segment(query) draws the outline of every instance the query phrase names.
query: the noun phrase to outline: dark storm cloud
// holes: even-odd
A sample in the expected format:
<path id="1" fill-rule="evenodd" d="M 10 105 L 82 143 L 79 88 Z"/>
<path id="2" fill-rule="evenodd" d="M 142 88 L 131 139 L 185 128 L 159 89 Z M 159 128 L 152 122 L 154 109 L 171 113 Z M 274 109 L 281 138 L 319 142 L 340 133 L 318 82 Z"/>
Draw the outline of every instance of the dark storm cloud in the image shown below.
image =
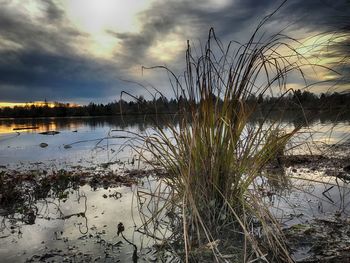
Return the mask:
<path id="1" fill-rule="evenodd" d="M 35 23 L 27 17 L 21 16 L 16 12 L 6 7 L 0 10 L 0 37 L 6 41 L 10 41 L 15 47 L 2 50 L 0 48 L 0 101 L 41 100 L 45 97 L 51 100 L 56 99 L 64 99 L 89 98 L 92 100 L 106 95 L 104 91 L 112 85 L 110 77 L 114 70 L 111 65 L 83 56 L 77 55 L 75 50 L 71 47 L 71 43 L 78 37 L 83 37 L 85 36 L 65 23 L 64 18 L 63 11 L 51 1 L 42 1 L 44 3 L 45 16 L 40 19 L 39 23 Z M 48 24 L 55 24 L 54 29 L 49 29 L 45 27 Z"/>
<path id="2" fill-rule="evenodd" d="M 49 87 L 56 88 L 65 92 L 69 92 L 72 88 L 71 92 L 74 92 L 85 86 L 88 87 L 92 84 L 106 85 L 108 81 L 97 81 L 94 76 L 100 76 L 99 71 L 100 70 L 98 65 L 93 65 L 93 62 L 85 59 L 74 57 L 70 57 L 42 52 L 27 51 L 15 55 L 17 63 L 7 64 L 3 63 L 0 68 L 2 83 L 7 85 L 11 85 L 27 86 L 28 88 L 43 87 Z M 13 55 L 8 53 L 6 54 L 0 54 L 6 61 L 6 56 Z M 94 74 L 89 76 L 86 72 Z M 11 61 L 10 57 L 7 61 Z M 77 87 L 74 90 L 73 87 Z"/>
<path id="3" fill-rule="evenodd" d="M 180 27 L 185 38 L 194 40 L 197 38 L 204 39 L 204 41 L 210 27 L 214 28 L 220 38 L 245 42 L 261 20 L 267 15 L 274 11 L 284 1 L 266 0 L 246 0 L 234 1 L 220 8 L 214 8 L 214 4 L 203 4 L 207 1 L 194 1 L 184 0 L 182 1 L 159 1 L 154 4 L 152 8 L 142 13 L 139 17 L 143 23 L 143 28 L 139 34 L 116 33 L 115 36 L 123 41 L 123 46 L 127 47 L 124 52 L 132 54 L 136 52 L 138 59 L 142 58 L 147 50 L 156 40 L 161 39 L 167 34 L 174 31 Z M 269 21 L 270 25 L 277 21 L 273 26 L 276 32 L 280 31 L 285 26 L 289 25 L 290 29 L 318 30 L 316 31 L 335 29 L 339 29 L 340 26 L 349 26 L 350 13 L 350 1 L 308 0 L 309 1 L 300 0 L 289 0 L 281 8 Z"/>
<path id="4" fill-rule="evenodd" d="M 79 32 L 70 27 L 60 24 L 61 21 L 56 21 L 57 25 L 57 31 L 50 32 L 45 26 L 53 19 L 59 19 L 61 18 L 56 11 L 48 11 L 46 19 L 44 18 L 37 22 L 32 21 L 29 17 L 25 17 L 17 12 L 20 10 L 14 10 L 5 6 L 0 9 L 0 36 L 5 39 L 21 45 L 24 49 L 39 50 L 45 49 L 65 51 L 63 50 L 69 50 L 68 45 L 70 43 L 70 39 L 79 35 Z"/>
<path id="5" fill-rule="evenodd" d="M 184 0 L 156 1 L 138 16 L 141 26 L 140 32 L 134 33 L 108 31 L 110 35 L 120 40 L 120 48 L 115 54 L 115 61 L 111 62 L 91 57 L 87 54 L 79 53 L 73 45 L 77 39 L 83 39 L 87 37 L 67 22 L 65 11 L 52 0 L 47 1 L 39 0 L 44 15 L 40 19 L 34 20 L 27 16 L 23 10 L 15 10 L 9 6 L 10 1 L 3 1 L 0 11 L 0 100 L 31 100 L 40 99 L 44 96 L 50 99 L 57 99 L 62 98 L 72 100 L 83 98 L 95 100 L 119 93 L 126 87 L 118 80 L 117 75 L 124 79 L 134 79 L 128 70 L 133 67 L 142 65 L 149 66 L 161 63 L 160 59 L 150 56 L 149 49 L 159 41 L 163 41 L 170 34 L 178 35 L 185 45 L 187 39 L 194 41 L 200 40 L 205 41 L 209 28 L 214 27 L 218 37 L 225 43 L 233 39 L 245 43 L 260 21 L 279 6 L 283 1 L 267 0 L 248 0 L 224 1 L 222 5 L 215 5 L 216 1 L 196 1 Z M 289 0 L 269 21 L 265 27 L 268 32 L 275 33 L 287 26 L 286 34 L 301 30 L 305 32 L 327 32 L 340 31 L 348 37 L 350 33 L 350 2 L 343 0 L 336 1 L 324 0 Z M 340 57 L 349 57 L 348 42 L 343 41 L 343 45 L 334 45 L 332 51 Z M 183 53 L 170 61 L 171 67 L 182 69 Z M 8 47 L 1 49 L 1 40 L 6 42 Z M 347 61 L 340 66 L 347 69 L 350 63 Z M 298 34 L 290 37 L 299 38 Z"/>
<path id="6" fill-rule="evenodd" d="M 284 1 L 266 0 L 246 0 L 232 1 L 220 7 L 215 8 L 214 2 L 181 0 L 183 1 L 157 1 L 151 8 L 140 14 L 140 18 L 143 23 L 142 30 L 137 34 L 115 34 L 122 42 L 123 50 L 116 55 L 124 65 L 133 60 L 145 66 L 156 65 L 163 62 L 152 60 L 147 53 L 150 47 L 158 41 L 165 39 L 167 34 L 174 33 L 181 35 L 185 44 L 186 39 L 205 41 L 210 27 L 214 28 L 217 36 L 226 44 L 231 40 L 235 40 L 245 44 L 261 20 L 279 7 Z M 283 29 L 282 33 L 296 39 L 320 33 L 337 33 L 342 32 L 350 39 L 350 1 L 344 0 L 333 1 L 327 0 L 289 0 L 270 18 L 262 29 L 262 32 L 266 31 L 267 35 L 279 32 Z M 329 46 L 334 45 L 333 50 L 334 54 L 340 58 L 347 58 L 346 62 L 334 66 L 342 75 L 342 80 L 347 79 L 344 75 L 346 71 L 340 69 L 348 68 L 350 64 L 348 59 L 350 54 L 347 50 L 349 45 L 329 42 Z M 184 55 L 176 57 L 171 63 L 170 69 L 183 69 Z M 290 82 L 294 82 L 297 78 L 291 78 Z M 305 35 L 297 35 L 303 31 Z"/>
<path id="7" fill-rule="evenodd" d="M 51 0 L 41 0 L 43 4 L 46 9 L 46 16 L 48 20 L 48 21 L 53 22 L 61 20 L 64 18 L 64 11 L 59 7 Z"/>
<path id="8" fill-rule="evenodd" d="M 2 61 L 7 61 L 11 63 L 0 63 L 1 85 L 1 100 L 8 100 L 12 101 L 23 100 L 42 100 L 46 98 L 53 100 L 74 100 L 78 99 L 87 101 L 100 100 L 101 97 L 108 97 L 109 88 L 115 86 L 119 81 L 110 77 L 114 70 L 111 66 L 94 61 L 87 58 L 64 54 L 54 54 L 43 51 L 37 51 L 30 50 L 15 54 L 8 52 L 4 54 L 0 54 Z M 10 86 L 15 92 L 9 91 Z"/>

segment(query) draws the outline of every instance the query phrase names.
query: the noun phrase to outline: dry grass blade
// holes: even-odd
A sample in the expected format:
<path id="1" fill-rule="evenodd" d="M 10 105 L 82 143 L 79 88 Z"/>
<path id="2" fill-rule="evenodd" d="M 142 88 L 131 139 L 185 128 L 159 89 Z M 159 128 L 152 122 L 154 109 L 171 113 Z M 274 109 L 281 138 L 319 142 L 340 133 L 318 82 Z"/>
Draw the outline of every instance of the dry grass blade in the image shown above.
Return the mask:
<path id="1" fill-rule="evenodd" d="M 280 34 L 265 37 L 260 32 L 268 16 L 258 27 L 246 44 L 240 45 L 234 49 L 236 42 L 232 42 L 225 48 L 215 35 L 214 30 L 210 29 L 208 39 L 200 57 L 194 58 L 189 43 L 186 53 L 186 70 L 182 81 L 166 67 L 159 67 L 166 70 L 173 79 L 173 90 L 179 106 L 177 114 L 181 119 L 177 125 L 169 121 L 166 128 L 155 126 L 152 135 L 138 135 L 143 143 L 142 147 L 136 149 L 147 162 L 166 171 L 166 176 L 162 178 L 169 190 L 165 196 L 157 190 L 149 194 L 149 199 L 160 198 L 145 215 L 144 230 L 155 236 L 155 226 L 170 224 L 164 216 L 165 208 L 174 213 L 182 222 L 179 226 L 173 226 L 171 238 L 163 236 L 172 247 L 179 238 L 183 241 L 185 260 L 212 260 L 225 263 L 225 256 L 234 250 L 235 259 L 240 262 L 269 261 L 292 262 L 277 222 L 271 214 L 258 189 L 262 169 L 282 155 L 288 142 L 298 131 L 300 126 L 288 131 L 284 131 L 280 121 L 268 122 L 266 115 L 256 126 L 249 123 L 258 106 L 247 102 L 253 93 L 256 97 L 264 96 L 269 92 L 279 92 L 283 98 L 287 91 L 286 86 L 288 73 L 298 71 L 303 79 L 301 67 L 307 61 L 288 43 L 294 40 Z M 274 175 L 265 174 L 269 182 L 284 181 Z M 222 240 L 223 245 L 210 246 L 205 249 L 207 243 L 217 244 L 216 240 Z M 255 235 L 256 224 L 263 231 L 261 236 Z M 281 48 L 288 49 L 288 55 L 284 55 L 278 50 Z M 232 240 L 230 245 L 226 240 Z"/>

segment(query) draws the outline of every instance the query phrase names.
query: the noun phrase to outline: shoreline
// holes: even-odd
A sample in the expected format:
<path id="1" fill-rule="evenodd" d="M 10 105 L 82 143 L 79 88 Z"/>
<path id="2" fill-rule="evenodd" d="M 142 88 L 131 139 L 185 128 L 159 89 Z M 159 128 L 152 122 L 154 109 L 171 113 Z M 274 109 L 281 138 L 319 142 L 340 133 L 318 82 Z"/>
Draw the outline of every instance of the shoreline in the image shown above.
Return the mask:
<path id="1" fill-rule="evenodd" d="M 80 167 L 72 167 L 68 170 L 60 170 L 48 172 L 43 169 L 22 171 L 12 170 L 0 166 L 1 191 L 0 198 L 0 217 L 5 218 L 11 218 L 15 214 L 23 214 L 17 220 L 21 221 L 24 226 L 36 224 L 37 216 L 31 205 L 35 202 L 54 198 L 64 202 L 69 198 L 71 191 L 76 191 L 87 186 L 91 187 L 91 191 L 99 191 L 100 188 L 110 192 L 102 195 L 104 199 L 118 200 L 122 195 L 116 189 L 123 187 L 129 188 L 135 186 L 145 178 L 151 177 L 156 178 L 162 178 L 162 171 L 154 170 L 137 169 L 120 171 L 113 171 L 106 166 L 100 166 L 99 169 L 91 169 Z M 284 221 L 292 220 L 283 228 L 287 243 L 296 262 L 306 263 L 311 262 L 333 262 L 332 260 L 339 260 L 336 262 L 346 262 L 350 257 L 350 240 L 340 239 L 344 234 L 350 231 L 350 221 L 337 213 L 324 215 L 326 217 L 315 218 L 311 221 L 305 220 L 305 214 L 295 212 L 289 215 L 285 215 Z M 319 174 L 325 179 L 330 178 L 341 179 L 345 185 L 350 181 L 345 178 L 338 178 L 335 173 L 327 174 L 327 170 L 348 173 L 344 169 L 350 162 L 350 157 L 337 157 L 321 155 L 294 155 L 283 157 L 283 170 L 288 172 L 291 177 L 303 180 L 303 176 L 314 173 Z M 69 249 L 64 249 L 59 252 L 52 250 L 48 252 L 37 253 L 27 260 L 38 260 L 43 262 L 54 257 L 62 258 L 71 255 Z M 273 199 L 284 195 L 280 193 L 261 188 L 262 194 L 266 190 L 266 197 Z M 72 217 L 79 218 L 85 218 L 85 212 L 77 212 L 58 219 L 66 221 Z M 265 172 L 281 171 L 272 165 Z M 330 244 L 326 249 L 322 245 L 325 240 Z M 85 242 L 96 242 L 95 236 Z M 344 144 L 344 148 L 350 149 L 349 144 Z M 2 236 L 5 240 L 11 236 Z M 108 206 L 103 209 L 109 210 Z"/>

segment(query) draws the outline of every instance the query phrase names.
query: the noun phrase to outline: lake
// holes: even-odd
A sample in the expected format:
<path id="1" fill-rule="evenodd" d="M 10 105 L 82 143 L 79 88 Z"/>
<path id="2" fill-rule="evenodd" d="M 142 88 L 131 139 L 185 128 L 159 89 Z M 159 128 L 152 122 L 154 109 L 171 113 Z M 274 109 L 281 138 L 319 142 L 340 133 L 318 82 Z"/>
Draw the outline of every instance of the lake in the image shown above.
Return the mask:
<path id="1" fill-rule="evenodd" d="M 154 241 L 145 237 L 136 230 L 141 223 L 138 213 L 137 205 L 134 199 L 135 185 L 127 186 L 96 188 L 85 185 L 75 189 L 68 189 L 64 198 L 52 197 L 36 200 L 35 205 L 37 212 L 35 224 L 24 224 L 18 213 L 8 216 L 0 207 L 0 258 L 6 262 L 23 262 L 28 259 L 32 262 L 50 262 L 50 260 L 84 262 L 93 260 L 97 262 L 132 262 L 133 247 L 116 234 L 117 224 L 122 221 L 125 226 L 125 236 L 138 246 L 139 262 L 151 262 L 156 260 L 156 252 L 152 247 Z M 138 157 L 130 147 L 123 147 L 130 144 L 127 131 L 137 134 L 151 132 L 152 126 L 142 118 L 98 117 L 94 118 L 57 118 L 35 119 L 0 119 L 0 171 L 10 170 L 21 171 L 40 169 L 55 171 L 62 169 L 90 169 L 111 170 L 121 173 L 127 169 L 138 168 Z M 270 201 L 274 212 L 284 225 L 288 226 L 306 222 L 315 218 L 325 217 L 340 211 L 345 216 L 349 214 L 350 192 L 346 182 L 339 183 L 333 177 L 325 177 L 325 170 L 298 167 L 297 171 L 287 167 L 286 173 L 295 174 L 295 182 L 300 190 L 274 196 Z M 349 153 L 332 146 L 339 142 L 348 142 L 350 134 L 350 120 L 320 119 L 315 118 L 308 127 L 301 130 L 295 140 L 291 143 L 292 149 L 289 153 L 322 153 L 344 155 Z M 151 178 L 141 180 L 144 189 L 151 189 L 157 182 Z M 286 130 L 292 128 L 296 124 L 287 119 L 283 124 Z M 297 176 L 319 181 L 312 184 L 299 180 Z M 294 257 L 302 258 L 304 254 L 297 250 Z M 330 187 L 328 183 L 339 186 L 325 191 Z M 58 131 L 52 136 L 48 131 Z"/>
<path id="2" fill-rule="evenodd" d="M 89 167 L 113 161 L 127 162 L 131 162 L 133 156 L 129 149 L 120 150 L 120 147 L 125 145 L 128 139 L 122 138 L 125 134 L 122 132 L 114 132 L 111 130 L 126 130 L 137 133 L 147 130 L 147 125 L 141 119 L 135 118 L 126 121 L 120 118 L 101 118 L 59 118 L 37 119 L 4 119 L 0 120 L 0 165 L 12 168 L 30 167 L 35 168 L 41 165 L 50 166 L 57 168 L 66 168 L 78 165 Z M 44 135 L 49 131 L 56 131 L 60 133 L 53 135 Z M 40 146 L 44 144 L 44 148 Z"/>
<path id="3" fill-rule="evenodd" d="M 144 133 L 151 128 L 151 123 L 145 123 L 143 118 L 97 117 L 95 118 L 57 118 L 35 119 L 0 119 L 0 165 L 15 168 L 20 168 L 26 166 L 30 166 L 34 167 L 42 164 L 65 168 L 78 165 L 87 166 L 97 165 L 113 161 L 119 161 L 127 163 L 132 161 L 133 155 L 129 148 L 121 149 L 128 141 L 124 137 L 126 134 L 122 132 L 116 132 L 112 130 L 125 130 L 137 133 Z M 309 123 L 309 127 L 301 130 L 298 135 L 294 143 L 307 142 L 310 144 L 303 150 L 308 150 L 311 143 L 315 152 L 320 146 L 326 144 L 333 144 L 345 141 L 349 139 L 350 121 L 346 120 L 337 121 L 333 119 L 323 120 L 315 118 L 312 123 Z M 295 124 L 287 119 L 283 125 L 287 130 L 293 128 Z M 55 135 L 46 135 L 40 134 L 48 131 L 58 131 L 59 133 Z M 43 143 L 48 145 L 45 147 L 39 147 Z M 22 129 L 31 127 L 35 129 Z"/>

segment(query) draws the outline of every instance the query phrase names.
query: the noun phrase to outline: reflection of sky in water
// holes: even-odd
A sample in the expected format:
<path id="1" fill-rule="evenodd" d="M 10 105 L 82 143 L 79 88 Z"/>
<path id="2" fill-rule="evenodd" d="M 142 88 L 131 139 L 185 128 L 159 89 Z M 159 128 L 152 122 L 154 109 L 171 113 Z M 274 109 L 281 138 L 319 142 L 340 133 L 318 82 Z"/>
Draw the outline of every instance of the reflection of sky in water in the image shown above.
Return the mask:
<path id="1" fill-rule="evenodd" d="M 27 163 L 43 162 L 47 164 L 51 164 L 57 167 L 63 167 L 66 165 L 77 165 L 77 164 L 89 166 L 103 162 L 128 161 L 132 156 L 131 148 L 126 148 L 119 152 L 121 146 L 127 141 L 125 138 L 111 138 L 100 141 L 100 139 L 105 138 L 109 135 L 117 137 L 126 134 L 119 132 L 109 132 L 114 129 L 125 129 L 137 133 L 146 132 L 148 125 L 137 119 L 125 123 L 119 118 L 75 118 L 59 119 L 51 118 L 49 119 L 32 119 L 0 120 L 0 165 L 6 165 L 10 164 L 14 166 L 20 162 Z M 331 122 L 313 122 L 309 128 L 303 128 L 296 136 L 291 146 L 302 144 L 301 147 L 297 147 L 298 151 L 302 150 L 307 151 L 311 148 L 316 149 L 315 145 L 330 144 L 349 138 L 350 130 L 348 123 L 344 121 L 335 124 Z M 58 130 L 60 133 L 56 135 L 43 135 L 38 133 L 49 130 Z M 21 127 L 36 127 L 39 129 L 29 130 L 22 130 L 18 133 L 12 129 Z M 289 130 L 294 127 L 292 123 L 282 123 L 281 127 Z M 39 146 L 42 143 L 47 143 L 48 147 L 42 148 Z M 63 146 L 69 144 L 73 147 L 67 149 Z"/>
<path id="2" fill-rule="evenodd" d="M 350 128 L 349 124 L 344 122 L 334 124 L 332 123 L 316 123 L 311 126 L 312 127 L 302 129 L 301 132 L 305 132 L 306 136 L 305 137 L 306 139 L 311 137 L 313 141 L 321 143 L 332 144 L 340 142 L 338 141 L 344 139 L 349 139 L 350 132 Z"/>
<path id="3" fill-rule="evenodd" d="M 95 258 L 101 255 L 103 263 L 105 247 L 99 243 L 102 239 L 108 243 L 114 244 L 119 241 L 123 242 L 120 250 L 114 249 L 114 260 L 106 262 L 115 262 L 115 259 L 119 259 L 123 262 L 132 262 L 131 258 L 133 250 L 132 246 L 127 244 L 122 238 L 117 236 L 117 226 L 119 222 L 123 223 L 125 227 L 124 236 L 138 246 L 138 251 L 152 245 L 151 241 L 134 230 L 135 225 L 140 226 L 140 220 L 137 208 L 137 205 L 133 199 L 133 189 L 127 187 L 111 188 L 109 190 L 101 189 L 94 191 L 88 186 L 82 186 L 79 191 L 72 191 L 67 201 L 63 202 L 56 199 L 46 199 L 38 202 L 39 214 L 34 225 L 21 225 L 21 223 L 17 223 L 19 227 L 16 231 L 17 233 L 19 228 L 23 235 L 10 234 L 10 220 L 4 220 L 0 217 L 3 226 L 7 226 L 0 231 L 0 235 L 10 237 L 0 239 L 0 254 L 1 262 L 22 262 L 35 254 L 41 254 L 56 248 L 66 250 L 70 247 L 76 246 L 80 252 L 93 254 Z M 79 194 L 86 197 L 86 219 L 82 217 L 73 216 L 64 220 L 59 218 L 63 216 L 67 216 L 85 211 L 85 198 L 79 198 Z M 111 197 L 104 198 L 104 194 L 108 196 L 116 192 L 121 193 L 122 197 L 118 199 Z M 58 207 L 63 214 L 59 214 Z"/>
<path id="4" fill-rule="evenodd" d="M 334 123 L 330 122 L 313 122 L 307 127 L 305 126 L 300 129 L 288 144 L 286 148 L 289 154 L 322 154 L 325 149 L 321 147 L 324 146 L 348 142 L 350 138 L 350 126 L 348 122 L 338 122 Z M 292 131 L 295 127 L 293 124 L 287 123 L 281 126 L 286 131 Z"/>
<path id="5" fill-rule="evenodd" d="M 55 119 L 51 119 L 46 122 L 42 120 L 37 123 L 12 123 L 8 120 L 7 123 L 0 122 L 0 130 L 8 132 L 0 134 L 0 165 L 6 165 L 11 164 L 12 166 L 21 162 L 28 163 L 42 162 L 60 167 L 64 167 L 66 164 L 71 165 L 77 165 L 77 164 L 89 166 L 93 164 L 120 160 L 125 161 L 133 157 L 130 148 L 126 148 L 120 151 L 120 147 L 126 142 L 126 138 L 107 138 L 112 129 L 121 129 L 126 127 L 119 125 L 117 121 L 104 122 L 103 120 L 98 122 L 96 119 L 84 119 L 84 121 L 72 119 L 62 121 L 62 119 L 55 123 Z M 130 131 L 140 133 L 140 127 L 136 124 L 131 124 L 126 128 Z M 37 127 L 39 129 L 14 131 L 12 130 L 19 127 Z M 61 132 L 55 135 L 44 135 L 39 133 L 53 130 Z M 126 134 L 114 132 L 109 135 L 114 136 L 126 135 Z M 44 148 L 39 147 L 41 143 L 45 143 L 49 145 Z M 71 145 L 71 148 L 65 148 L 65 145 Z"/>
<path id="6" fill-rule="evenodd" d="M 90 165 L 117 160 L 126 161 L 133 157 L 130 148 L 126 148 L 123 152 L 119 152 L 120 146 L 126 142 L 126 138 L 111 138 L 99 141 L 109 135 L 114 136 L 122 136 L 126 133 L 110 131 L 114 129 L 125 129 L 139 134 L 148 130 L 147 126 L 137 121 L 126 124 L 121 124 L 120 119 L 81 119 L 17 120 L 0 121 L 0 165 L 8 165 L 12 167 L 21 167 L 28 163 L 42 162 L 57 167 L 66 167 L 66 165 Z M 78 238 L 85 235 L 79 232 L 79 227 L 84 228 L 85 218 L 74 216 L 66 220 L 58 219 L 57 200 L 45 200 L 54 202 L 50 204 L 39 202 L 40 213 L 43 217 L 52 219 L 36 218 L 36 225 L 27 225 L 21 228 L 23 235 L 19 239 L 14 235 L 0 239 L 0 251 L 1 259 L 13 262 L 14 259 L 22 261 L 36 253 L 42 253 L 45 246 L 52 248 L 64 248 L 77 244 L 81 250 L 99 255 L 103 255 L 103 248 L 98 244 Z M 327 191 L 327 197 L 322 193 L 330 187 L 330 184 L 312 182 L 303 180 L 295 180 L 296 186 L 299 190 L 277 197 L 273 197 L 274 213 L 287 225 L 299 223 L 317 217 L 332 215 L 337 211 L 342 211 L 346 217 L 350 211 L 348 207 L 348 197 L 350 193 L 349 188 L 335 187 Z M 133 193 L 130 188 L 123 187 L 115 189 L 92 191 L 87 185 L 80 189 L 80 193 L 85 193 L 87 197 L 87 215 L 89 233 L 95 233 L 106 230 L 102 237 L 109 242 L 115 243 L 121 238 L 116 236 L 116 227 L 119 222 L 123 222 L 126 228 L 125 235 L 129 238 L 134 238 L 134 242 L 140 246 L 143 236 L 134 232 L 134 223 L 131 212 L 136 205 L 132 198 Z M 350 130 L 348 122 L 339 122 L 335 124 L 331 122 L 313 122 L 308 129 L 304 128 L 298 134 L 291 145 L 304 144 L 298 149 L 307 148 L 306 141 L 315 149 L 314 145 L 333 144 L 340 140 L 349 138 Z M 79 204 L 77 192 L 73 192 L 65 203 L 61 202 L 59 206 L 64 215 L 80 212 L 84 210 L 83 199 Z M 316 173 L 307 174 L 311 180 L 326 180 L 333 184 L 337 183 L 332 178 Z M 132 247 L 126 247 L 120 251 L 119 258 L 129 261 L 131 257 Z M 103 198 L 104 194 L 108 195 L 118 190 L 123 195 L 121 199 Z M 29 126 L 39 128 L 34 130 L 24 130 L 17 134 L 12 128 Z M 38 132 L 57 129 L 60 133 L 56 135 L 43 135 Z M 68 243 L 56 239 L 54 232 L 62 232 L 59 236 L 68 238 Z M 293 124 L 287 123 L 282 124 L 286 130 L 294 128 Z M 139 223 L 138 213 L 134 208 L 134 220 Z M 47 148 L 41 148 L 39 143 L 48 143 Z M 69 144 L 73 146 L 67 150 L 64 146 Z M 7 228 L 1 235 L 6 235 Z M 145 247 L 150 244 L 144 243 Z"/>
<path id="7" fill-rule="evenodd" d="M 284 227 L 286 227 L 297 224 L 303 224 L 309 222 L 313 219 L 318 218 L 331 218 L 338 214 L 341 216 L 346 218 L 350 216 L 350 189 L 349 184 L 332 176 L 325 176 L 323 171 L 311 171 L 307 169 L 302 169 L 296 174 L 291 172 L 291 167 L 287 171 L 293 178 L 293 186 L 291 191 L 286 191 L 273 197 L 272 200 L 274 214 L 282 221 Z"/>

